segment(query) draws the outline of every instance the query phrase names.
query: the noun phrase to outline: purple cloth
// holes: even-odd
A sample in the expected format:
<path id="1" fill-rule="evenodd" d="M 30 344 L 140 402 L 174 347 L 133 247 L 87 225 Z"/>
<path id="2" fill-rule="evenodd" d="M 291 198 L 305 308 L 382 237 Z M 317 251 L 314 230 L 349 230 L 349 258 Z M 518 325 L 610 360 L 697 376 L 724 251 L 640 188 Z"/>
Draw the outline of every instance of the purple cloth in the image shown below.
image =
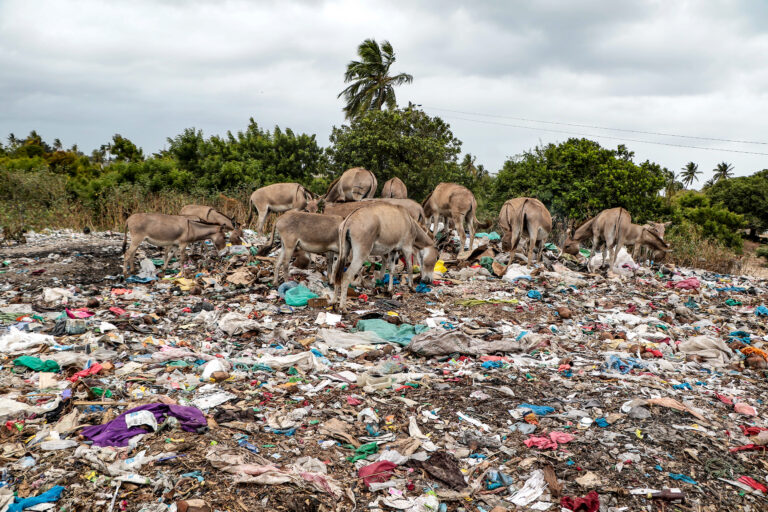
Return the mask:
<path id="1" fill-rule="evenodd" d="M 202 427 L 207 427 L 207 422 L 202 412 L 195 407 L 163 404 L 164 403 L 153 403 L 144 405 L 128 410 L 113 420 L 105 424 L 86 427 L 80 432 L 84 437 L 92 441 L 95 446 L 128 446 L 130 438 L 140 434 L 148 433 L 151 429 L 147 426 L 136 426 L 128 429 L 125 419 L 126 415 L 137 411 L 148 410 L 153 413 L 158 424 L 162 423 L 166 416 L 172 416 L 177 418 L 182 429 L 189 432 L 195 432 Z"/>

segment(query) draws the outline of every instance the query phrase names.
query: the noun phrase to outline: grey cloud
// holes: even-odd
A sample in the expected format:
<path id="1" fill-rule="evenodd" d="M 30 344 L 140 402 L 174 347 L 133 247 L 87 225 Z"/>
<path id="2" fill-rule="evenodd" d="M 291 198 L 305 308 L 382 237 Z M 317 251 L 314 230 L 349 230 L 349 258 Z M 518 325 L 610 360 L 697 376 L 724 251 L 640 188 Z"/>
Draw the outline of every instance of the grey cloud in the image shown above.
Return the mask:
<path id="1" fill-rule="evenodd" d="M 395 70 L 414 74 L 415 84 L 398 89 L 399 103 L 413 102 L 435 107 L 627 128 L 755 139 L 768 112 L 767 31 L 768 5 L 763 2 L 619 2 L 603 1 L 477 2 L 443 1 L 382 3 L 297 1 L 233 2 L 196 1 L 74 2 L 0 2 L 0 134 L 23 134 L 32 129 L 90 150 L 120 131 L 152 153 L 185 127 L 195 126 L 210 134 L 242 129 L 251 115 L 265 128 L 277 125 L 316 134 L 324 145 L 332 126 L 343 122 L 338 92 L 343 88 L 342 73 L 363 38 L 390 39 L 399 55 Z M 491 169 L 498 169 L 506 156 L 520 153 L 540 141 L 563 140 L 567 135 L 462 121 L 445 114 L 464 146 Z M 706 170 L 722 159 L 735 162 L 738 173 L 768 167 L 765 157 L 705 152 L 628 143 L 642 159 L 649 158 L 675 170 L 693 158 Z"/>

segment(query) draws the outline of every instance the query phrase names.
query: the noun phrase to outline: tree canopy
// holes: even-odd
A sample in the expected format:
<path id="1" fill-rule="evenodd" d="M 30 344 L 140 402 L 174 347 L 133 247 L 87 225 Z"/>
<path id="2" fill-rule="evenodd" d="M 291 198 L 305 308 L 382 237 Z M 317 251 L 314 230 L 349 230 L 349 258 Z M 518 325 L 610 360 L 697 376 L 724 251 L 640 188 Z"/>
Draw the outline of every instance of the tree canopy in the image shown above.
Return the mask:
<path id="1" fill-rule="evenodd" d="M 398 177 L 405 183 L 412 198 L 420 201 L 441 181 L 457 182 L 472 188 L 478 180 L 483 178 L 484 169 L 475 167 L 470 156 L 470 162 L 475 171 L 463 172 L 458 162 L 462 143 L 453 135 L 448 124 L 438 117 L 431 117 L 420 109 L 410 108 L 380 111 L 372 110 L 349 124 L 334 128 L 330 137 L 331 145 L 328 149 L 329 164 L 337 174 L 351 167 L 360 166 L 375 172 L 380 184 L 393 177 Z"/>
<path id="2" fill-rule="evenodd" d="M 730 211 L 743 215 L 753 237 L 759 232 L 768 229 L 768 169 L 765 169 L 751 176 L 723 179 L 716 182 L 710 187 L 706 189 L 706 194 L 713 203 L 719 203 L 725 206 Z"/>
<path id="3" fill-rule="evenodd" d="M 658 195 L 667 182 L 668 172 L 657 164 L 647 161 L 638 165 L 633 160 L 634 154 L 621 145 L 615 150 L 603 148 L 597 142 L 586 139 L 572 138 L 562 143 L 539 146 L 516 157 L 507 160 L 495 180 L 493 194 L 493 208 L 499 208 L 505 200 L 520 196 L 537 197 L 547 206 L 554 217 L 582 220 L 592 216 L 604 209 L 620 206 L 625 208 L 639 221 L 654 218 L 660 211 L 662 204 Z"/>
<path id="4" fill-rule="evenodd" d="M 343 110 L 347 119 L 357 119 L 370 110 L 380 110 L 385 106 L 389 109 L 394 109 L 397 105 L 394 87 L 399 85 L 412 83 L 413 79 L 412 75 L 405 73 L 390 76 L 390 68 L 396 59 L 393 48 L 389 41 L 385 41 L 380 45 L 373 39 L 367 39 L 359 45 L 357 52 L 361 60 L 349 62 L 344 77 L 345 83 L 350 83 L 337 97 L 344 97 L 346 103 Z"/>

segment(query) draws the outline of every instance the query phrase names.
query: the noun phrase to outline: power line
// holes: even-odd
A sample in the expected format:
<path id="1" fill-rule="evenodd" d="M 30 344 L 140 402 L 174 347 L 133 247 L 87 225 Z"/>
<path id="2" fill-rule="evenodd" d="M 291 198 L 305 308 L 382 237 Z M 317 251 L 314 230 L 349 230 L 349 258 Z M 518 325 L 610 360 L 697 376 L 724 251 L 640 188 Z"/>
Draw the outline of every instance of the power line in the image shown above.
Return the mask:
<path id="1" fill-rule="evenodd" d="M 768 156 L 768 153 L 728 149 L 704 147 L 653 141 L 626 138 L 597 134 L 588 134 L 562 130 L 543 128 L 505 123 L 452 116 L 455 119 L 478 123 L 512 127 L 517 128 L 575 135 L 585 137 L 601 138 L 629 142 L 660 145 L 666 146 L 704 150 L 711 151 L 735 153 Z"/>
<path id="2" fill-rule="evenodd" d="M 768 145 L 768 142 L 727 139 L 722 138 L 694 136 L 666 133 L 607 127 L 592 125 L 541 120 L 519 117 L 489 114 L 447 109 L 425 106 L 425 108 L 429 108 L 433 110 L 485 117 L 497 118 L 557 125 L 608 130 L 642 134 L 692 139 L 715 141 L 745 144 Z"/>

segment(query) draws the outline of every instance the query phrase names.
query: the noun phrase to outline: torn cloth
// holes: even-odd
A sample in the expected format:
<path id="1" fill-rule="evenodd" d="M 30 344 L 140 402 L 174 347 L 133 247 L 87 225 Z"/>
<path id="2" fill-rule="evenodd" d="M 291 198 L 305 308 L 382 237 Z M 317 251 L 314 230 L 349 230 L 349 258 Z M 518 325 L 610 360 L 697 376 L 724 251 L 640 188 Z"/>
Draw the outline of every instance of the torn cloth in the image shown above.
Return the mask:
<path id="1" fill-rule="evenodd" d="M 550 432 L 549 438 L 542 436 L 539 437 L 533 436 L 523 441 L 528 448 L 534 447 L 534 446 L 540 449 L 558 449 L 558 444 L 565 444 L 576 438 L 573 435 L 561 432 Z"/>
<path id="2" fill-rule="evenodd" d="M 188 432 L 196 432 L 202 428 L 207 427 L 207 422 L 202 412 L 195 407 L 163 404 L 164 403 L 153 403 L 144 405 L 128 410 L 113 420 L 105 424 L 86 427 L 80 433 L 87 439 L 92 440 L 95 446 L 127 446 L 131 437 L 149 432 L 147 427 L 139 425 L 129 428 L 126 423 L 126 416 L 131 413 L 139 411 L 151 411 L 158 423 L 162 423 L 166 416 L 172 416 L 178 419 L 182 429 Z"/>
<path id="3" fill-rule="evenodd" d="M 584 498 L 577 498 L 565 496 L 561 498 L 561 507 L 576 512 L 598 512 L 600 505 L 599 496 L 597 492 L 593 490 L 588 493 Z"/>

